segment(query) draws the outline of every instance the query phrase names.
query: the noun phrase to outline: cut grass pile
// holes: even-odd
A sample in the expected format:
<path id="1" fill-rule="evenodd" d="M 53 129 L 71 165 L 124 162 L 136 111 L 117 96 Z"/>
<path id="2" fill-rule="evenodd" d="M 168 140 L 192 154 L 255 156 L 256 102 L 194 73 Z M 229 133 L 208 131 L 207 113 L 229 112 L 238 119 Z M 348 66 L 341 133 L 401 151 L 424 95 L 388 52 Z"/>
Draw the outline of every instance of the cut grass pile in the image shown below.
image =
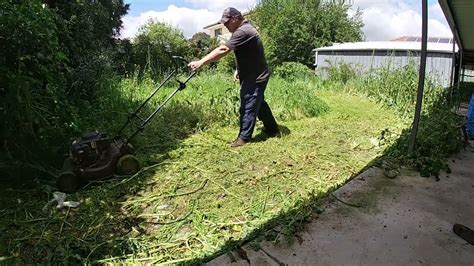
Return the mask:
<path id="1" fill-rule="evenodd" d="M 0 260 L 15 260 L 27 262 L 67 262 L 71 263 L 104 262 L 179 263 L 209 259 L 244 241 L 249 240 L 274 225 L 283 225 L 281 236 L 290 234 L 293 226 L 308 216 L 307 206 L 316 198 L 322 197 L 351 178 L 383 153 L 385 148 L 393 142 L 406 125 L 394 112 L 361 97 L 323 90 L 303 91 L 309 95 L 296 95 L 297 99 L 288 98 L 285 92 L 278 88 L 277 80 L 270 83 L 267 98 L 281 124 L 282 136 L 266 139 L 257 127 L 254 142 L 235 149 L 229 148 L 228 142 L 234 139 L 238 130 L 235 121 L 230 123 L 236 102 L 228 102 L 226 106 L 218 105 L 216 113 L 209 112 L 204 108 L 199 113 L 205 117 L 222 116 L 223 123 L 208 123 L 200 116 L 187 127 L 198 127 L 171 146 L 163 147 L 161 136 L 181 123 L 170 124 L 169 130 L 157 134 L 161 118 L 146 133 L 138 145 L 140 158 L 148 164 L 139 174 L 123 179 L 116 178 L 90 186 L 67 198 L 82 202 L 78 209 L 41 209 L 52 196 L 48 192 L 4 190 L 0 224 L 5 230 L 0 239 Z M 187 101 L 194 111 L 201 108 L 197 101 L 227 101 L 222 90 L 210 97 L 185 95 L 174 102 Z M 300 103 L 300 109 L 285 108 L 281 101 Z M 311 100 L 317 101 L 324 111 L 311 109 Z"/>

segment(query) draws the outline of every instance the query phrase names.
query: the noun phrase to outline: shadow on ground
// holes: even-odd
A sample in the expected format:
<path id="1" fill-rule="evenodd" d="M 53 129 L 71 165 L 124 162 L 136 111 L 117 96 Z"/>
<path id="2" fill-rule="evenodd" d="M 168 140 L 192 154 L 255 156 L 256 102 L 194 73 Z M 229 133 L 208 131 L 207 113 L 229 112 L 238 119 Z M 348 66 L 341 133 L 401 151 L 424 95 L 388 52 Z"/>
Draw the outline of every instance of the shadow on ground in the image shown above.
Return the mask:
<path id="1" fill-rule="evenodd" d="M 124 254 L 129 254 L 134 252 L 130 237 L 133 228 L 145 220 L 125 212 L 119 203 L 124 197 L 133 195 L 140 192 L 153 174 L 153 169 L 159 167 L 161 163 L 166 162 L 168 152 L 177 148 L 183 140 L 193 134 L 201 115 L 188 105 L 174 102 L 167 108 L 163 108 L 141 137 L 139 134 L 134 143 L 146 170 L 137 174 L 134 178 L 117 176 L 112 178 L 89 183 L 74 194 L 68 195 L 67 201 L 76 201 L 82 203 L 78 209 L 71 208 L 55 209 L 55 203 L 48 207 L 43 204 L 53 198 L 52 193 L 56 190 L 52 182 L 48 182 L 36 177 L 24 178 L 17 178 L 13 175 L 0 179 L 0 215 L 4 218 L 0 219 L 0 227 L 7 232 L 0 236 L 0 263 L 5 262 L 21 261 L 31 263 L 76 263 L 99 259 L 104 256 L 120 257 Z M 29 169 L 22 172 L 23 175 L 38 173 Z M 141 235 L 146 232 L 136 232 Z"/>

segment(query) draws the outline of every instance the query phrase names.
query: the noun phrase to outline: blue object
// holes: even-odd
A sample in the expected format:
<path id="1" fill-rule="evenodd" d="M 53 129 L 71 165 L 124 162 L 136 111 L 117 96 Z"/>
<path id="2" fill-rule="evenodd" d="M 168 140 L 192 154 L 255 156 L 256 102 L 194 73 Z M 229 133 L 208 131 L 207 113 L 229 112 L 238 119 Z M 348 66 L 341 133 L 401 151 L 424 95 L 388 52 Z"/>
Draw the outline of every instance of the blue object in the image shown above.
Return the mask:
<path id="1" fill-rule="evenodd" d="M 474 136 L 474 92 L 471 96 L 471 99 L 468 107 L 467 118 L 468 122 L 472 122 L 470 123 L 468 123 L 466 127 L 467 132 L 470 136 Z"/>

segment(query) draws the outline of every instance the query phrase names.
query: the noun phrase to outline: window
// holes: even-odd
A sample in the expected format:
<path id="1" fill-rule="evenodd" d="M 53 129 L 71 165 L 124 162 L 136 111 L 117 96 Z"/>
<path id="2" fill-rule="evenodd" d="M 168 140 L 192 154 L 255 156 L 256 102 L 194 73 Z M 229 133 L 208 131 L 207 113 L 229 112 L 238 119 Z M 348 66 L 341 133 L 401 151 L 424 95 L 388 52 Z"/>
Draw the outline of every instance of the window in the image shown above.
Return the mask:
<path id="1" fill-rule="evenodd" d="M 214 36 L 216 37 L 222 35 L 222 29 L 221 28 L 219 29 L 215 29 L 214 32 Z"/>

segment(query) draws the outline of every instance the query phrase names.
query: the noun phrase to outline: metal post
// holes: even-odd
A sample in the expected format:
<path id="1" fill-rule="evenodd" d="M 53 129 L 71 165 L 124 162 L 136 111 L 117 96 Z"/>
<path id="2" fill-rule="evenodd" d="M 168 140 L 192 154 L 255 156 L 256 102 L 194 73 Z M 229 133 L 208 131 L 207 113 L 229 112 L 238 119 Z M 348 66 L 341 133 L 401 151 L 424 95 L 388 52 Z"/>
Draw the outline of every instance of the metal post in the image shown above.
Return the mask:
<path id="1" fill-rule="evenodd" d="M 458 96 L 460 95 L 460 91 L 461 75 L 461 71 L 463 67 L 463 50 L 461 49 L 459 49 L 459 54 L 460 60 L 459 65 L 458 72 L 457 87 L 456 92 Z"/>
<path id="2" fill-rule="evenodd" d="M 412 126 L 411 134 L 408 153 L 412 155 L 414 151 L 418 129 L 421 113 L 423 94 L 424 89 L 425 73 L 426 66 L 427 46 L 427 38 L 428 28 L 427 24 L 428 20 L 427 0 L 422 0 L 422 32 L 421 53 L 419 75 L 419 79 L 417 95 L 417 99 L 414 118 Z"/>
<path id="3" fill-rule="evenodd" d="M 451 100 L 453 96 L 454 85 L 453 81 L 454 77 L 455 65 L 456 59 L 455 46 L 455 42 L 454 33 L 453 36 L 453 40 L 452 57 L 452 61 L 451 74 L 449 86 L 450 86 L 451 94 Z"/>

